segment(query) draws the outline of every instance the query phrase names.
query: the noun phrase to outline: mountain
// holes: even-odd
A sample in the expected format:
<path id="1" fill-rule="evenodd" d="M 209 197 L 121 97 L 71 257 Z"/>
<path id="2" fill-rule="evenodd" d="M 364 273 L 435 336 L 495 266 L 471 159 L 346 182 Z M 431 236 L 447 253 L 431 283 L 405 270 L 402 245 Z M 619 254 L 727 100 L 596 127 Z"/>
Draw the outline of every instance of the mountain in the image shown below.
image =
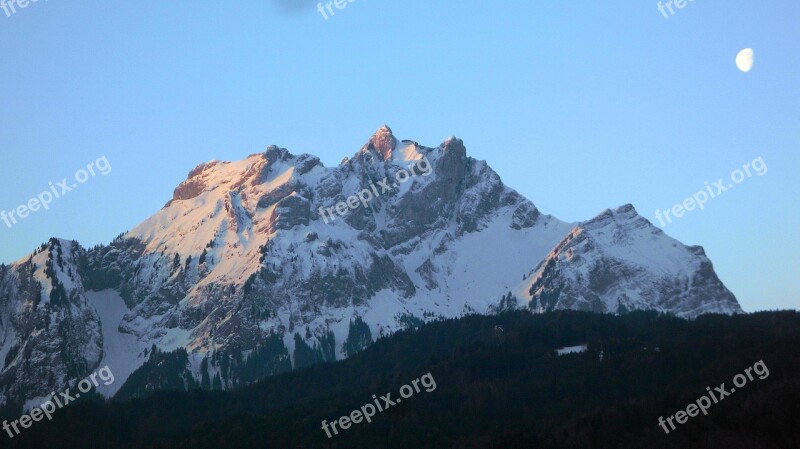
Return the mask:
<path id="1" fill-rule="evenodd" d="M 636 309 L 652 309 L 691 318 L 704 313 L 740 313 L 742 308 L 717 277 L 702 248 L 683 246 L 638 215 L 631 205 L 604 212 L 588 222 L 567 223 L 540 212 L 534 204 L 506 185 L 485 162 L 468 157 L 462 140 L 451 137 L 435 148 L 396 138 L 385 125 L 353 156 L 336 167 L 324 167 L 318 158 L 274 146 L 237 162 L 210 161 L 193 168 L 160 211 L 108 245 L 87 249 L 72 241 L 52 239 L 26 259 L 0 269 L 0 354 L 5 362 L 0 377 L 0 403 L 15 409 L 42 401 L 44 397 L 108 364 L 117 381 L 97 391 L 105 396 L 136 397 L 160 389 L 228 389 L 311 364 L 343 359 L 367 347 L 377 338 L 433 320 L 521 308 L 537 312 L 564 308 L 613 313 Z"/>
<path id="2" fill-rule="evenodd" d="M 727 290 L 717 276 L 702 247 L 696 246 L 688 247 L 669 237 L 661 230 L 636 213 L 632 205 L 626 205 L 614 210 L 607 210 L 594 219 L 580 224 L 570 231 L 538 265 L 517 291 L 535 310 L 574 309 L 601 312 L 623 312 L 636 309 L 652 309 L 668 311 L 680 316 L 694 317 L 704 313 L 735 312 L 740 310 L 734 295 Z"/>

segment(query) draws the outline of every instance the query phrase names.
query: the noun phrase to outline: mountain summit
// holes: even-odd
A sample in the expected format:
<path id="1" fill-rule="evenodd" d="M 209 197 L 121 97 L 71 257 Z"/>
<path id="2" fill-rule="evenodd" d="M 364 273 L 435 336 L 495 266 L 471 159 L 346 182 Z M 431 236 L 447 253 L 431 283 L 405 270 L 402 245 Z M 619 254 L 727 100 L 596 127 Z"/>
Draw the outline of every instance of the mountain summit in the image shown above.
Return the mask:
<path id="1" fill-rule="evenodd" d="M 277 145 L 237 162 L 209 162 L 193 168 L 160 211 L 108 245 L 85 250 L 76 242 L 53 239 L 23 260 L 0 268 L 0 346 L 5 362 L 0 377 L 0 403 L 14 407 L 57 390 L 108 364 L 117 381 L 100 393 L 128 397 L 161 388 L 230 388 L 313 363 L 341 359 L 358 352 L 380 336 L 435 319 L 521 308 L 537 312 L 568 308 L 615 314 L 634 309 L 653 309 L 691 318 L 707 312 L 740 313 L 740 305 L 718 278 L 702 248 L 685 246 L 655 227 L 630 205 L 607 211 L 586 222 L 568 223 L 540 212 L 533 203 L 505 185 L 487 163 L 467 156 L 463 141 L 451 137 L 435 148 L 395 138 L 389 126 L 382 126 L 359 152 L 336 167 L 327 167 L 310 154 L 295 155 Z M 318 211 L 341 204 L 355 204 L 335 220 L 325 220 Z M 371 201 L 359 204 L 347 201 L 367 189 L 374 192 Z M 423 163 L 430 170 L 394 183 Z"/>
<path id="2" fill-rule="evenodd" d="M 380 155 L 383 161 L 392 159 L 392 154 L 397 144 L 397 140 L 393 135 L 391 130 L 387 125 L 383 125 L 370 139 L 367 145 L 367 149 L 376 151 Z"/>

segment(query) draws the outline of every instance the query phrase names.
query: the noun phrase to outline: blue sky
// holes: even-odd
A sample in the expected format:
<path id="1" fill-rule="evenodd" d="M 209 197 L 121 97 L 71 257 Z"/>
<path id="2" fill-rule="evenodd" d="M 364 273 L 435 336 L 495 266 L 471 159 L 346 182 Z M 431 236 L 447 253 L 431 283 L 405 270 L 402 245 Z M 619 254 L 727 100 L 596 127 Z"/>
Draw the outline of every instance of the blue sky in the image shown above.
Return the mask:
<path id="1" fill-rule="evenodd" d="M 543 211 L 572 222 L 591 218 L 606 208 L 629 203 L 656 224 L 655 209 L 667 209 L 760 155 L 769 169 L 766 175 L 753 177 L 665 227 L 666 232 L 687 244 L 703 244 L 720 276 L 748 311 L 800 307 L 800 243 L 796 235 L 800 131 L 800 4 L 786 0 L 772 2 L 695 0 L 666 20 L 652 1 L 546 1 L 358 0 L 325 21 L 311 0 L 183 1 L 142 2 L 50 0 L 33 3 L 9 17 L 0 10 L 0 193 L 0 209 L 10 210 L 103 155 L 114 169 L 106 176 L 97 176 L 9 229 L 0 221 L 0 262 L 18 260 L 52 236 L 75 239 L 87 246 L 107 242 L 160 209 L 193 166 L 210 159 L 237 160 L 275 143 L 296 153 L 313 152 L 329 166 L 354 153 L 380 124 L 388 123 L 397 135 L 434 147 L 451 134 L 463 138 L 471 156 L 488 161 L 506 183 L 528 197 Z M 753 47 L 757 59 L 751 73 L 738 72 L 733 62 L 738 50 Z"/>

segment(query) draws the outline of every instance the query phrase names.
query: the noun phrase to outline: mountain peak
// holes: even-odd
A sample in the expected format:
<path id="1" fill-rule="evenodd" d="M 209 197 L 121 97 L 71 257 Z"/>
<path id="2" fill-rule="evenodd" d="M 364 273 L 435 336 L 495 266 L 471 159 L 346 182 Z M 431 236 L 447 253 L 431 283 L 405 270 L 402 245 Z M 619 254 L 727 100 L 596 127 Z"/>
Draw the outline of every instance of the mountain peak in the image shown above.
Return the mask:
<path id="1" fill-rule="evenodd" d="M 623 221 L 636 221 L 645 220 L 638 213 L 632 204 L 628 203 L 614 209 L 606 209 L 595 217 L 582 223 L 581 226 L 600 226 L 622 220 Z"/>
<path id="2" fill-rule="evenodd" d="M 638 214 L 638 213 L 635 208 L 630 202 L 619 207 L 614 211 L 617 213 L 629 213 Z"/>
<path id="3" fill-rule="evenodd" d="M 371 149 L 380 154 L 383 160 L 389 160 L 392 158 L 392 154 L 397 144 L 397 140 L 394 136 L 391 129 L 388 125 L 384 124 L 375 132 L 366 145 L 367 150 Z"/>

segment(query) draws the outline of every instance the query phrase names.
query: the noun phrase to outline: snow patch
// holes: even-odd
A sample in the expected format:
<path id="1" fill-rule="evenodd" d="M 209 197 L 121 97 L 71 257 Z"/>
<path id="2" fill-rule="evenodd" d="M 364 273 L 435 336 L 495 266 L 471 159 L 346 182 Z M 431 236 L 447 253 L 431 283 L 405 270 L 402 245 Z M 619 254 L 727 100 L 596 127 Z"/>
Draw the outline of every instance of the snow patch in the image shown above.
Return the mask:
<path id="1" fill-rule="evenodd" d="M 114 382 L 109 385 L 104 385 L 101 381 L 96 391 L 107 398 L 112 397 L 121 387 L 130 375 L 144 363 L 145 359 L 143 351 L 148 345 L 144 342 L 139 341 L 135 335 L 120 332 L 119 325 L 122 321 L 124 316 L 129 310 L 118 292 L 114 290 L 105 290 L 97 292 L 87 292 L 86 296 L 97 312 L 100 318 L 103 338 L 103 356 L 98 368 L 108 367 L 114 375 Z"/>
<path id="2" fill-rule="evenodd" d="M 588 347 L 584 344 L 585 345 L 572 346 L 568 347 L 560 348 L 556 350 L 559 356 L 567 354 L 581 353 L 587 351 Z"/>

